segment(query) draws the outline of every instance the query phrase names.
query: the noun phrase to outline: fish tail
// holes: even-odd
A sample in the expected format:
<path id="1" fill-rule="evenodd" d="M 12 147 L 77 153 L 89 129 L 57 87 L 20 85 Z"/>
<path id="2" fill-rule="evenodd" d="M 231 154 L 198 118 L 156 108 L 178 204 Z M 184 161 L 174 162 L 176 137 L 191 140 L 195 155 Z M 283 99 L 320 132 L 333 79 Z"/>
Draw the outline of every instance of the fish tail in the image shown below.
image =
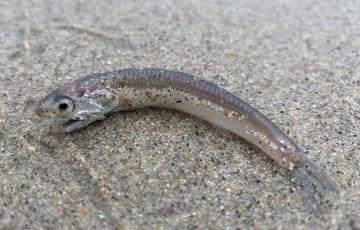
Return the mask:
<path id="1" fill-rule="evenodd" d="M 301 159 L 292 171 L 293 171 L 293 174 L 301 183 L 314 184 L 314 185 L 319 184 L 326 190 L 331 192 L 337 195 L 342 195 L 343 191 L 335 181 L 331 179 L 328 175 L 303 154 L 300 155 Z M 312 181 L 317 183 L 316 184 L 312 183 Z"/>
<path id="2" fill-rule="evenodd" d="M 314 189 L 312 186 L 311 179 L 307 173 L 305 172 L 300 168 L 296 168 L 292 170 L 292 176 L 298 180 L 296 181 L 300 183 L 301 196 L 302 195 L 305 202 L 314 212 L 315 213 L 319 213 L 321 212 L 321 208 L 316 198 L 315 197 Z"/>

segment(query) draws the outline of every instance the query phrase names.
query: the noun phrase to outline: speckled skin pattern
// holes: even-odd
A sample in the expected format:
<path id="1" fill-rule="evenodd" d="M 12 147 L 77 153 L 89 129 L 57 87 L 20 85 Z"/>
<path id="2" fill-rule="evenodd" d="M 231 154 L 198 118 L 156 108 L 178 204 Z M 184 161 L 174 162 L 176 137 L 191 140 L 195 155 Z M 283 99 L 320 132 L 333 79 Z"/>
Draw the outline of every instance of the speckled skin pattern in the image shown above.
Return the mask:
<path id="1" fill-rule="evenodd" d="M 121 111 L 152 106 L 159 107 L 175 108 L 199 117 L 197 113 L 201 108 L 218 113 L 218 125 L 237 134 L 262 149 L 279 164 L 289 169 L 293 169 L 295 162 L 299 160 L 298 152 L 299 148 L 281 131 L 268 119 L 257 110 L 241 99 L 233 94 L 207 81 L 201 80 L 182 72 L 159 69 L 148 69 L 125 69 L 90 75 L 67 84 L 45 98 L 38 106 L 38 115 L 45 116 L 50 112 L 50 115 L 56 113 L 57 108 L 53 104 L 53 98 L 59 98 L 63 95 L 74 100 L 75 113 L 80 110 L 82 114 L 86 113 L 86 108 L 82 108 L 81 102 L 91 99 L 93 103 L 98 103 L 100 108 L 104 108 L 98 113 L 105 114 L 115 110 Z M 184 111 L 183 103 L 195 108 L 189 111 Z M 95 94 L 101 99 L 100 101 L 88 96 Z M 69 118 L 73 118 L 74 114 L 69 114 Z M 226 121 L 231 124 L 226 125 Z M 203 119 L 208 120 L 205 116 Z"/>
<path id="2" fill-rule="evenodd" d="M 164 107 L 179 110 L 193 115 L 234 133 L 258 147 L 280 165 L 294 172 L 295 176 L 305 185 L 306 193 L 312 194 L 307 181 L 308 177 L 312 177 L 319 183 L 324 185 L 326 189 L 339 192 L 338 186 L 320 170 L 317 166 L 304 156 L 302 150 L 285 134 L 260 112 L 235 95 L 207 81 L 196 78 L 188 74 L 178 71 L 171 71 L 162 69 L 146 68 L 142 69 L 130 68 L 89 75 L 66 84 L 60 87 L 40 101 L 36 110 L 38 115 L 46 117 L 55 117 L 67 119 L 56 131 L 63 128 L 63 132 L 69 132 L 80 129 L 95 121 L 103 119 L 110 112 L 124 111 L 148 107 Z M 58 106 L 63 102 L 67 104 L 65 110 Z"/>

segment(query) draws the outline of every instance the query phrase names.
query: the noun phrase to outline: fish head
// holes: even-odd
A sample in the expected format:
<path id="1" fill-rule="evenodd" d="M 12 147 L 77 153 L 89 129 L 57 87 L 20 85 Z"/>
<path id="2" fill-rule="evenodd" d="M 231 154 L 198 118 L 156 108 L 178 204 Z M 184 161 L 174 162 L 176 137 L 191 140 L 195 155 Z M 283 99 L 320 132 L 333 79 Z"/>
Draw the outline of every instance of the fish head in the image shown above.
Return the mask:
<path id="1" fill-rule="evenodd" d="M 118 99 L 115 94 L 110 89 L 102 88 L 89 84 L 82 84 L 76 81 L 71 83 L 66 84 L 52 92 L 39 102 L 35 111 L 41 117 L 57 118 L 62 123 L 60 125 L 64 132 L 69 132 L 83 127 L 97 120 L 103 119 L 107 113 L 111 112 L 114 108 L 118 107 Z"/>

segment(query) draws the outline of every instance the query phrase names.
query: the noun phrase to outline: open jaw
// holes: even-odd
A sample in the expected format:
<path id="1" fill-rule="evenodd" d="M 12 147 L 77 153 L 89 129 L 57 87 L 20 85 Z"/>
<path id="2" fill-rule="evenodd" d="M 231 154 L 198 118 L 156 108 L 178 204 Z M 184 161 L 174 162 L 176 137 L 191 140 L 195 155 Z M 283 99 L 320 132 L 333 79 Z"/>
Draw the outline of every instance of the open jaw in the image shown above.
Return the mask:
<path id="1" fill-rule="evenodd" d="M 77 119 L 70 119 L 68 120 L 67 120 L 61 123 L 61 127 L 65 129 L 69 128 L 69 127 L 73 126 L 82 121 L 83 120 Z"/>
<path id="2" fill-rule="evenodd" d="M 87 120 L 76 118 L 72 118 L 65 121 L 60 124 L 61 128 L 65 133 L 72 132 L 72 131 L 80 129 L 86 126 L 93 121 L 90 119 L 85 119 Z"/>
<path id="3" fill-rule="evenodd" d="M 62 134 L 70 132 L 76 129 L 76 127 L 80 127 L 82 122 L 81 120 L 74 119 L 70 119 L 66 120 L 64 119 L 58 120 L 60 119 L 55 119 L 49 118 L 51 119 L 46 120 L 41 123 L 41 130 L 42 130 L 46 133 L 54 135 Z"/>
<path id="4" fill-rule="evenodd" d="M 80 128 L 86 126 L 86 121 L 79 119 L 73 118 L 67 119 L 52 118 L 45 120 L 41 125 L 43 130 L 48 133 L 54 135 L 67 133 Z"/>
<path id="5" fill-rule="evenodd" d="M 60 124 L 62 130 L 67 133 L 72 131 L 80 129 L 89 125 L 89 124 L 102 119 L 106 117 L 102 114 L 96 114 L 96 115 L 85 117 L 87 118 L 83 118 L 81 117 L 77 118 L 77 117 L 66 120 Z"/>
<path id="6" fill-rule="evenodd" d="M 43 122 L 41 126 L 44 132 L 54 135 L 57 135 L 72 132 L 72 131 L 80 129 L 86 126 L 90 123 L 91 123 L 91 120 L 85 120 L 70 118 L 72 119 L 50 119 Z"/>

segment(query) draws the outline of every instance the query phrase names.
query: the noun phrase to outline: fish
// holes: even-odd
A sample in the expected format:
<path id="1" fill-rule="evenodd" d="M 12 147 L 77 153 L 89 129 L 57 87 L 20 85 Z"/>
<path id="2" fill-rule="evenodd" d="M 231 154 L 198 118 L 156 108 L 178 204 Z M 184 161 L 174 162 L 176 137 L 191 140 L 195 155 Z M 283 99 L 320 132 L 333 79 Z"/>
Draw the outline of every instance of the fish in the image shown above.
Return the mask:
<path id="1" fill-rule="evenodd" d="M 192 115 L 235 134 L 257 147 L 282 167 L 287 169 L 293 177 L 297 179 L 306 197 L 310 200 L 314 200 L 313 189 L 319 185 L 324 189 L 335 194 L 342 194 L 342 190 L 339 185 L 311 160 L 307 157 L 302 149 L 270 120 L 258 110 L 234 94 L 210 82 L 179 71 L 151 68 L 125 68 L 85 76 L 63 85 L 48 95 L 39 102 L 35 111 L 39 116 L 56 119 L 61 121 L 55 133 L 69 133 L 87 126 L 96 121 L 102 120 L 111 113 L 139 109 L 149 107 L 167 108 L 181 111 Z"/>

